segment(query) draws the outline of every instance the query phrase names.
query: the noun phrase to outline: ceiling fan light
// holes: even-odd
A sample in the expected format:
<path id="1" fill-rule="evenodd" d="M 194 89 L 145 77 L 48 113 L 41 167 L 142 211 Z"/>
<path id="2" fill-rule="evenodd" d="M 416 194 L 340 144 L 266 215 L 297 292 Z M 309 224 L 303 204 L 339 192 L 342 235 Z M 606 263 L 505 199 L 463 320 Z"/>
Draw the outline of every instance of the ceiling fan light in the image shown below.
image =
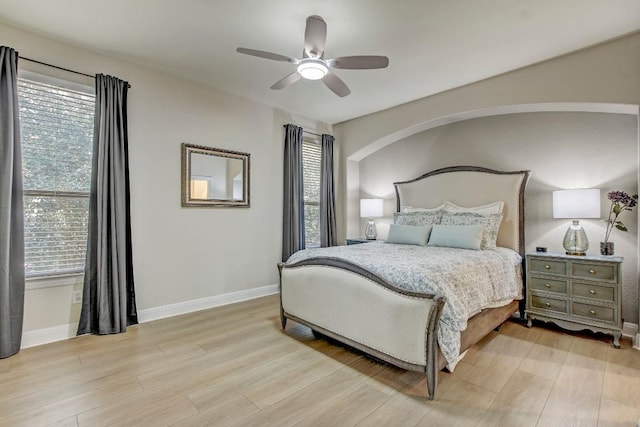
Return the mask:
<path id="1" fill-rule="evenodd" d="M 297 68 L 297 72 L 304 78 L 310 80 L 318 80 L 323 78 L 328 72 L 328 67 L 324 63 L 319 60 L 312 59 L 310 60 L 302 60 Z"/>

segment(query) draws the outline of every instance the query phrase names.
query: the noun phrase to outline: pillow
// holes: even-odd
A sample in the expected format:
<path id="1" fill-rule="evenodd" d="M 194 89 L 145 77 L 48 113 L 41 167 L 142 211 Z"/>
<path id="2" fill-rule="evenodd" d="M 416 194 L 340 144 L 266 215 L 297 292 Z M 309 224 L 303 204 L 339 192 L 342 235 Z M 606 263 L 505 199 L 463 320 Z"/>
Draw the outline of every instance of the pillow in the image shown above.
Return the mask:
<path id="1" fill-rule="evenodd" d="M 445 203 L 435 208 L 421 208 L 409 206 L 404 206 L 401 208 L 401 212 L 405 213 L 420 212 L 432 212 L 443 209 L 445 207 Z"/>
<path id="2" fill-rule="evenodd" d="M 504 202 L 500 201 L 494 202 L 486 205 L 475 207 L 462 207 L 448 201 L 444 203 L 443 208 L 446 212 L 447 211 L 472 212 L 480 214 L 498 214 L 502 213 L 504 206 Z"/>
<path id="3" fill-rule="evenodd" d="M 431 225 L 423 226 L 401 225 L 395 224 L 391 224 L 386 242 L 390 243 L 426 246 L 432 227 Z"/>
<path id="4" fill-rule="evenodd" d="M 473 212 L 454 212 L 444 211 L 442 215 L 441 224 L 446 225 L 475 225 L 479 224 L 483 225 L 483 233 L 481 245 L 481 249 L 495 249 L 499 229 L 502 218 L 502 214 L 481 214 Z"/>
<path id="5" fill-rule="evenodd" d="M 442 214 L 442 210 L 433 210 L 435 211 L 423 212 L 412 212 L 406 213 L 398 212 L 394 213 L 394 223 L 400 225 L 406 225 L 421 226 L 437 224 L 439 223 Z"/>
<path id="6" fill-rule="evenodd" d="M 481 250 L 481 244 L 484 225 L 480 224 L 474 225 L 434 225 L 428 242 L 428 246 L 446 247 L 466 249 L 477 250 Z"/>

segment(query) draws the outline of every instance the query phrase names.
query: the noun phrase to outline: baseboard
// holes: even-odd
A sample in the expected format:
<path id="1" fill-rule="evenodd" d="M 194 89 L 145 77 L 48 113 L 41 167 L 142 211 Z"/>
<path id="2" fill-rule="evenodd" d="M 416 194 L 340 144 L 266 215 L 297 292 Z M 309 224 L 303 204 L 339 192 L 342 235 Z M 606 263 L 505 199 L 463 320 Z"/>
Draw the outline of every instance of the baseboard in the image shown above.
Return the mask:
<path id="1" fill-rule="evenodd" d="M 628 322 L 623 322 L 622 336 L 633 340 L 636 335 L 637 333 L 638 335 L 638 325 L 634 323 Z"/>
<path id="2" fill-rule="evenodd" d="M 640 336 L 638 324 L 633 323 L 629 322 L 623 322 L 622 337 L 629 338 L 632 342 L 633 348 L 640 350 Z"/>
<path id="3" fill-rule="evenodd" d="M 279 284 L 272 285 L 240 291 L 193 300 L 146 309 L 138 311 L 138 321 L 142 323 L 160 319 L 193 312 L 216 307 L 270 295 L 279 293 Z"/>
<path id="4" fill-rule="evenodd" d="M 244 301 L 279 293 L 279 285 L 275 284 L 266 286 L 193 300 L 146 309 L 138 311 L 138 321 L 142 323 L 216 307 Z M 22 338 L 21 348 L 27 348 L 72 338 L 76 336 L 78 326 L 77 322 L 53 327 L 24 332 Z"/>
<path id="5" fill-rule="evenodd" d="M 70 323 L 52 327 L 25 332 L 22 334 L 21 348 L 27 348 L 67 339 L 74 337 L 77 333 L 78 323 Z"/>

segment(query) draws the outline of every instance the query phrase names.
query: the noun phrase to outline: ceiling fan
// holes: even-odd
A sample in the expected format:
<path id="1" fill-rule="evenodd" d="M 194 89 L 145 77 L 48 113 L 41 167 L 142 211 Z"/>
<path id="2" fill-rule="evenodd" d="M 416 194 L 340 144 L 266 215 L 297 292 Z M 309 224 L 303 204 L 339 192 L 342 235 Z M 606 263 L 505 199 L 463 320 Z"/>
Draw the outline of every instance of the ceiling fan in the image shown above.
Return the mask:
<path id="1" fill-rule="evenodd" d="M 346 56 L 328 59 L 324 59 L 324 52 L 327 30 L 326 23 L 321 16 L 313 15 L 306 18 L 305 41 L 302 60 L 270 52 L 239 47 L 235 50 L 240 53 L 272 60 L 291 63 L 297 66 L 296 70 L 274 84 L 271 89 L 278 90 L 294 83 L 303 78 L 310 80 L 320 80 L 338 96 L 343 97 L 350 94 L 350 90 L 344 82 L 330 70 L 333 68 L 338 69 L 373 69 L 386 68 L 390 62 L 387 56 Z"/>

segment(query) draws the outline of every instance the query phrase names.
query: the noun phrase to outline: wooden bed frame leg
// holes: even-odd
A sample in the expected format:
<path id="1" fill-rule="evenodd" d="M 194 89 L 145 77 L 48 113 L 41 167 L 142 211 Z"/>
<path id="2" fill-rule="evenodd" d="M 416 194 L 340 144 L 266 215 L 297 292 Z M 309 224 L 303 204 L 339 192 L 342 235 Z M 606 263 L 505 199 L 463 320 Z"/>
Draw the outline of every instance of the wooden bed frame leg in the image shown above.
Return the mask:
<path id="1" fill-rule="evenodd" d="M 427 349 L 426 372 L 427 387 L 428 395 L 429 400 L 435 400 L 435 392 L 437 385 L 438 380 L 437 351 L 438 347 L 436 343 L 432 342 L 430 348 Z M 432 340 L 435 341 L 435 338 L 431 337 Z"/>
<path id="2" fill-rule="evenodd" d="M 444 297 L 436 296 L 434 299 L 434 305 L 432 308 L 429 318 L 426 334 L 426 357 L 425 370 L 427 383 L 428 399 L 433 401 L 435 398 L 435 392 L 438 380 L 438 359 L 437 328 L 437 323 L 439 320 L 445 301 Z"/>
<path id="3" fill-rule="evenodd" d="M 284 263 L 278 263 L 279 283 L 279 291 L 280 289 L 279 295 L 280 315 L 280 319 L 282 330 L 285 330 L 287 321 L 287 319 L 284 314 L 284 310 L 282 300 L 282 270 L 284 266 Z"/>
<path id="4" fill-rule="evenodd" d="M 427 383 L 428 399 L 430 400 L 434 400 L 435 398 L 435 392 L 437 380 L 437 374 L 431 378 L 429 374 L 427 372 Z"/>
<path id="5" fill-rule="evenodd" d="M 431 341 L 427 347 L 426 374 L 428 396 L 429 400 L 435 400 L 435 391 L 437 386 L 438 376 L 438 360 L 437 353 L 438 345 L 434 336 L 436 332 L 434 327 L 427 339 L 427 340 Z M 439 312 L 441 309 L 442 303 L 440 307 L 436 307 L 435 311 L 437 312 L 436 320 L 439 316 Z"/>
<path id="6" fill-rule="evenodd" d="M 287 319 L 281 312 L 280 316 L 280 320 L 282 329 L 285 330 L 287 321 Z"/>
<path id="7" fill-rule="evenodd" d="M 428 350 L 426 368 L 426 375 L 428 396 L 429 400 L 435 400 L 435 392 L 437 385 L 438 380 L 437 353 L 437 344 L 433 343 Z"/>
<path id="8" fill-rule="evenodd" d="M 282 273 L 282 269 L 284 264 L 280 263 L 279 262 L 278 267 L 278 268 L 280 276 L 280 287 L 279 285 L 280 291 L 279 297 L 280 313 L 280 319 L 282 330 L 285 330 L 287 321 L 287 318 L 285 317 L 283 305 L 282 300 L 282 276 L 281 278 Z"/>

